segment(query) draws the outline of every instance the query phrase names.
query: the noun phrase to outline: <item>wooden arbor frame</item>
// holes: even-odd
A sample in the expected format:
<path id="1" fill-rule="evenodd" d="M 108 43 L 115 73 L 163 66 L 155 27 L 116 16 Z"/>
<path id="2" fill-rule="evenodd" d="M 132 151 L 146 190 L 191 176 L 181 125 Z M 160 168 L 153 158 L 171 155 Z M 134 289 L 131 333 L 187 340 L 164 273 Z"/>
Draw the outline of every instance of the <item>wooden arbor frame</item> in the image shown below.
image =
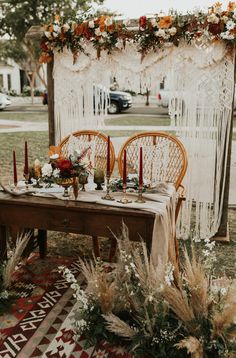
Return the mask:
<path id="1" fill-rule="evenodd" d="M 223 198 L 223 207 L 221 220 L 217 235 L 215 236 L 223 237 L 223 238 L 227 237 L 228 227 L 228 213 L 229 195 L 230 175 L 231 157 L 232 147 L 233 125 L 233 110 L 232 115 L 231 121 L 229 125 L 230 126 L 229 145 L 226 144 L 224 150 L 226 154 L 225 158 L 226 174 L 226 179 L 224 187 Z M 53 61 L 47 65 L 47 72 L 48 94 L 48 107 L 49 141 L 49 145 L 55 145 L 55 136 L 54 113 L 54 92 L 53 69 Z M 26 35 L 27 38 L 32 40 L 39 41 L 44 31 L 42 27 L 38 26 L 32 26 Z M 134 28 L 138 26 L 138 19 L 131 19 L 130 22 L 130 27 Z M 236 78 L 236 71 L 234 71 L 234 76 L 231 80 L 235 82 Z M 232 109 L 233 107 L 233 100 L 232 102 Z M 222 183 L 223 186 L 223 180 Z"/>

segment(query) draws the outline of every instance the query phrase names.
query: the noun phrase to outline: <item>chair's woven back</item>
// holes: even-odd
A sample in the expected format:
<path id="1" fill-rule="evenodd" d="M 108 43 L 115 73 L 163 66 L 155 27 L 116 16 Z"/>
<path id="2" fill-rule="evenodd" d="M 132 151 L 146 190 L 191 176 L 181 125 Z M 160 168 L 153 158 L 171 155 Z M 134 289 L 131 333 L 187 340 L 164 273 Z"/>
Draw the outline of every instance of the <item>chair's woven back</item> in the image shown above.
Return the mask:
<path id="1" fill-rule="evenodd" d="M 107 147 L 108 137 L 103 134 L 96 131 L 90 130 L 84 130 L 80 131 L 73 132 L 71 136 L 78 138 L 81 142 L 87 144 L 91 143 L 91 145 L 93 152 L 93 164 L 96 169 L 102 169 L 106 174 L 107 156 Z M 68 150 L 69 142 L 71 135 L 70 135 L 61 140 L 60 147 L 62 152 L 66 157 L 68 154 Z M 110 140 L 110 169 L 112 173 L 114 167 L 115 161 L 115 155 L 114 146 Z"/>
<path id="2" fill-rule="evenodd" d="M 127 165 L 127 174 L 132 173 L 139 173 L 140 146 L 143 148 L 143 177 L 148 180 L 153 184 L 162 181 L 174 183 L 177 190 L 181 183 L 187 168 L 187 156 L 186 151 L 182 143 L 175 137 L 167 133 L 161 132 L 145 132 L 132 136 L 125 142 L 120 151 L 118 157 L 118 164 L 120 175 L 123 173 L 123 157 L 124 149 L 126 149 Z"/>

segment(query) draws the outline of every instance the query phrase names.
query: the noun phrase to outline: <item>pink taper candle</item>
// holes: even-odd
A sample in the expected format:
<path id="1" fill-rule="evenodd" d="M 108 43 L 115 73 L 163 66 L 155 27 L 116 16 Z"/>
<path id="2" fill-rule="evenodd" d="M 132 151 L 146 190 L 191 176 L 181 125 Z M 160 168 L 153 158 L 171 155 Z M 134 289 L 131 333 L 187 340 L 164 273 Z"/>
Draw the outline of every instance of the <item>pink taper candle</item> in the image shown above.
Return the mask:
<path id="1" fill-rule="evenodd" d="M 139 185 L 142 186 L 143 184 L 143 156 L 142 147 L 140 147 L 140 158 L 139 173 Z"/>
<path id="2" fill-rule="evenodd" d="M 107 147 L 107 176 L 110 176 L 110 136 L 108 136 Z"/>
<path id="3" fill-rule="evenodd" d="M 24 174 L 28 175 L 29 174 L 28 161 L 28 148 L 27 141 L 25 141 L 25 159 L 24 170 Z"/>
<path id="4" fill-rule="evenodd" d="M 124 149 L 123 165 L 123 185 L 126 185 L 127 175 L 126 159 L 126 150 Z"/>
<path id="5" fill-rule="evenodd" d="M 13 153 L 13 171 L 14 185 L 17 185 L 17 180 L 18 182 L 17 177 L 17 172 L 16 159 L 16 155 L 14 150 Z"/>

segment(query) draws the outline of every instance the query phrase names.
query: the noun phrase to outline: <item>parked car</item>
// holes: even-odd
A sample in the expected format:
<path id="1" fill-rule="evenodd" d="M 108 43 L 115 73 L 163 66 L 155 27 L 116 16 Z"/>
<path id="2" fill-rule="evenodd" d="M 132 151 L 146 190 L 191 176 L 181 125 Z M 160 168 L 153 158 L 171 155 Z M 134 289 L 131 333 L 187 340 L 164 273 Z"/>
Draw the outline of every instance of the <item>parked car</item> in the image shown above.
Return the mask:
<path id="1" fill-rule="evenodd" d="M 11 104 L 11 100 L 10 99 L 6 94 L 2 93 L 0 93 L 0 110 L 3 110 L 4 109 Z"/>
<path id="2" fill-rule="evenodd" d="M 116 114 L 129 108 L 132 106 L 132 97 L 129 93 L 125 92 L 117 91 L 111 91 L 109 92 L 110 98 L 110 104 L 108 109 L 108 113 L 111 114 Z"/>

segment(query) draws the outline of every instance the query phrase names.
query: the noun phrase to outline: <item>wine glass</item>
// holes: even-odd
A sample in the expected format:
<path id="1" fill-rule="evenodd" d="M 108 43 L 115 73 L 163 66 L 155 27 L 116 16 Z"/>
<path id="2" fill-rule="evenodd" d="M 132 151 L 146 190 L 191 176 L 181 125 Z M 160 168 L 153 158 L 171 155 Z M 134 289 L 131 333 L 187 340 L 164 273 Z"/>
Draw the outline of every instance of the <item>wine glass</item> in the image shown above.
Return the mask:
<path id="1" fill-rule="evenodd" d="M 94 172 L 94 183 L 98 185 L 97 186 L 95 189 L 96 190 L 103 190 L 102 185 L 104 182 L 104 171 L 101 169 L 95 169 Z"/>

